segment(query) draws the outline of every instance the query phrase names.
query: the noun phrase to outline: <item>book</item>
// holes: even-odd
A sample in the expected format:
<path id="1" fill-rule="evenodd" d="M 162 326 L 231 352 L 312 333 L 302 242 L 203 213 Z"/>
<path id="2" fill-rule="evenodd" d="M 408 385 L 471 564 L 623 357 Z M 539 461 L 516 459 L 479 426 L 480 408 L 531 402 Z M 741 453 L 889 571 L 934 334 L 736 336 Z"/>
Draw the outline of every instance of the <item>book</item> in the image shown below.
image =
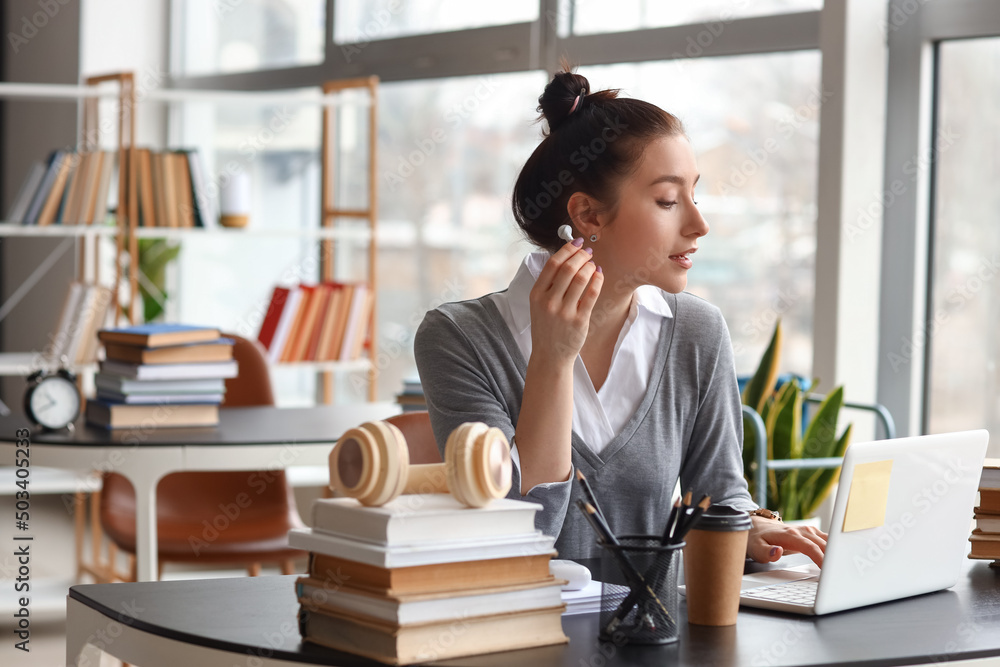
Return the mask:
<path id="1" fill-rule="evenodd" d="M 176 228 L 180 226 L 180 220 L 178 204 L 178 190 L 176 182 L 176 172 L 172 153 L 161 153 L 156 156 L 160 160 L 161 169 L 162 187 L 166 226 Z"/>
<path id="2" fill-rule="evenodd" d="M 208 403 L 221 404 L 224 399 L 224 393 L 190 393 L 168 394 L 161 393 L 153 394 L 134 393 L 129 394 L 108 390 L 98 387 L 96 393 L 97 399 L 106 403 L 147 404 L 187 404 Z"/>
<path id="3" fill-rule="evenodd" d="M 338 319 L 340 304 L 343 294 L 342 286 L 334 282 L 326 282 L 329 289 L 328 303 L 322 316 L 320 336 L 314 358 L 319 361 L 329 360 L 327 354 L 339 323 Z"/>
<path id="4" fill-rule="evenodd" d="M 555 607 L 561 604 L 561 587 L 564 582 L 551 576 L 548 581 L 502 587 L 491 587 L 459 592 L 453 591 L 403 595 L 381 595 L 351 587 L 349 580 L 341 586 L 332 586 L 330 582 L 300 576 L 296 581 L 296 594 L 302 607 L 405 626 L 463 619 L 469 617 L 493 615 Z"/>
<path id="5" fill-rule="evenodd" d="M 90 211 L 88 220 L 89 224 L 103 224 L 108 211 L 108 201 L 111 182 L 117 156 L 117 152 L 105 151 L 101 161 L 101 168 L 98 179 L 97 186 L 97 195 L 93 207 Z"/>
<path id="6" fill-rule="evenodd" d="M 977 529 L 982 533 L 991 533 L 1000 534 L 1000 514 L 994 515 L 978 513 L 978 511 L 975 515 Z"/>
<path id="7" fill-rule="evenodd" d="M 293 324 L 299 309 L 302 297 L 302 291 L 297 286 L 291 288 L 284 307 L 281 312 L 273 339 L 268 349 L 268 361 L 275 364 L 281 360 L 282 352 L 285 347 Z"/>
<path id="8" fill-rule="evenodd" d="M 5 220 L 10 223 L 18 224 L 22 223 L 33 198 L 46 172 L 46 165 L 40 161 L 36 161 L 32 166 L 20 189 L 7 213 Z"/>
<path id="9" fill-rule="evenodd" d="M 361 308 L 361 313 L 357 323 L 356 335 L 353 341 L 349 354 L 349 359 L 353 360 L 361 357 L 362 350 L 366 342 L 370 326 L 372 311 L 374 307 L 375 295 L 373 291 L 366 287 L 364 297 L 364 302 Z"/>
<path id="10" fill-rule="evenodd" d="M 46 226 L 51 224 L 55 221 L 59 205 L 62 199 L 68 176 L 72 165 L 71 154 L 65 153 L 61 157 L 57 166 L 56 174 L 37 219 L 37 225 Z"/>
<path id="11" fill-rule="evenodd" d="M 167 214 L 167 208 L 165 187 L 163 153 L 151 153 L 151 176 L 153 183 L 153 192 L 154 212 L 155 222 L 156 226 L 165 227 L 170 226 Z"/>
<path id="12" fill-rule="evenodd" d="M 269 349 L 275 335 L 282 312 L 286 305 L 290 291 L 288 288 L 277 286 L 273 289 L 271 299 L 266 312 L 262 321 L 258 336 L 258 341 L 263 345 L 265 349 Z"/>
<path id="13" fill-rule="evenodd" d="M 336 358 L 344 361 L 352 359 L 351 354 L 355 344 L 355 339 L 360 333 L 362 319 L 366 297 L 367 287 L 363 284 L 357 284 L 353 288 L 350 308 L 345 325 L 345 333 L 341 345 L 340 350 Z"/>
<path id="14" fill-rule="evenodd" d="M 980 507 L 987 512 L 1000 512 L 1000 489 L 982 488 L 981 486 L 979 490 L 980 500 Z"/>
<path id="15" fill-rule="evenodd" d="M 227 378 L 236 377 L 238 368 L 236 361 L 220 362 L 204 362 L 185 364 L 137 364 L 112 360 L 105 360 L 100 362 L 100 372 L 134 379 L 151 380 L 218 378 Z"/>
<path id="16" fill-rule="evenodd" d="M 504 498 L 496 499 L 480 509 L 468 507 L 449 494 L 404 494 L 381 506 L 366 507 L 354 498 L 323 498 L 315 500 L 312 507 L 312 527 L 314 531 L 387 546 L 424 544 L 467 539 L 508 537 L 535 533 L 534 518 L 541 506 L 535 503 Z"/>
<path id="17" fill-rule="evenodd" d="M 318 360 L 318 353 L 320 341 L 323 332 L 327 311 L 332 298 L 333 286 L 328 283 L 324 283 L 317 286 L 316 290 L 317 294 L 316 296 L 317 304 L 316 313 L 304 355 L 303 360 L 308 361 L 314 361 Z"/>
<path id="18" fill-rule="evenodd" d="M 980 483 L 979 485 L 980 489 L 1000 489 L 1000 459 L 996 458 L 986 458 L 984 462 L 983 470 Z"/>
<path id="19" fill-rule="evenodd" d="M 152 156 L 150 149 L 137 149 L 137 183 L 139 199 L 140 226 L 151 227 L 156 226 L 155 202 L 153 192 Z"/>
<path id="20" fill-rule="evenodd" d="M 384 595 L 398 595 L 465 590 L 495 586 L 509 586 L 547 581 L 551 578 L 549 567 L 552 553 L 521 555 L 483 560 L 472 560 L 402 567 L 384 568 L 310 551 L 308 571 L 311 578 L 333 584 L 350 582 L 351 586 Z"/>
<path id="21" fill-rule="evenodd" d="M 300 303 L 291 326 L 280 360 L 284 362 L 293 362 L 298 361 L 298 352 L 304 345 L 304 324 L 312 308 L 311 304 L 315 293 L 315 286 L 300 284 L 297 290 L 302 294 Z"/>
<path id="22" fill-rule="evenodd" d="M 144 364 L 181 363 L 224 361 L 231 360 L 234 340 L 227 338 L 220 338 L 213 341 L 156 347 L 149 347 L 112 343 L 105 343 L 105 355 L 107 359 Z"/>
<path id="23" fill-rule="evenodd" d="M 144 380 L 132 379 L 121 376 L 102 373 L 96 373 L 95 378 L 95 385 L 97 389 L 132 395 L 137 394 L 164 394 L 183 393 L 187 394 L 200 393 L 225 393 L 225 380 L 215 378 L 168 380 Z"/>
<path id="24" fill-rule="evenodd" d="M 207 182 L 206 173 L 198 151 L 192 150 L 186 152 L 191 183 L 195 215 L 195 227 L 214 228 L 217 216 L 214 212 L 213 203 L 207 192 Z"/>
<path id="25" fill-rule="evenodd" d="M 64 224 L 78 224 L 83 222 L 82 217 L 83 201 L 92 163 L 92 153 L 79 153 L 77 157 L 77 166 L 74 172 L 73 183 L 64 208 L 62 220 Z"/>
<path id="26" fill-rule="evenodd" d="M 107 287 L 92 284 L 88 288 L 88 297 L 80 324 L 80 334 L 75 361 L 78 365 L 96 361 L 99 344 L 97 336 L 98 331 L 104 328 L 108 317 L 109 308 L 112 298 L 111 290 Z"/>
<path id="27" fill-rule="evenodd" d="M 329 360 L 339 360 L 345 336 L 348 317 L 352 304 L 355 285 L 351 284 L 344 284 L 340 286 L 340 297 L 338 303 L 338 311 L 335 316 L 336 326 L 332 337 L 330 341 L 330 346 L 326 351 L 324 359 Z"/>
<path id="28" fill-rule="evenodd" d="M 218 405 L 214 404 L 140 405 L 113 404 L 91 399 L 86 406 L 86 419 L 88 423 L 111 429 L 117 428 L 143 426 L 166 427 L 213 426 L 218 424 Z"/>
<path id="29" fill-rule="evenodd" d="M 87 173 L 87 178 L 84 191 L 81 198 L 81 206 L 79 220 L 81 224 L 91 224 L 94 219 L 93 213 L 97 205 L 98 192 L 106 155 L 105 151 L 96 151 L 90 155 L 91 163 Z"/>
<path id="30" fill-rule="evenodd" d="M 120 343 L 150 347 L 155 347 L 216 340 L 221 337 L 218 329 L 213 328 L 173 323 L 160 324 L 148 323 L 122 328 L 103 330 L 99 333 L 100 340 L 105 343 Z"/>
<path id="31" fill-rule="evenodd" d="M 486 560 L 543 554 L 552 555 L 554 539 L 539 532 L 509 537 L 434 542 L 402 547 L 391 547 L 363 542 L 309 529 L 292 529 L 288 535 L 288 542 L 291 547 L 383 568 L 397 568 L 466 561 Z"/>
<path id="32" fill-rule="evenodd" d="M 66 151 L 56 150 L 49 155 L 46 161 L 45 172 L 41 181 L 33 196 L 22 223 L 28 225 L 36 223 L 39 215 L 49 192 L 56 178 L 63 158 L 66 154 Z"/>
<path id="33" fill-rule="evenodd" d="M 465 618 L 458 622 L 450 621 L 400 627 L 396 625 L 299 607 L 299 631 L 305 640 L 339 650 L 357 654 L 391 664 L 405 665 L 420 662 L 433 662 L 458 657 L 563 643 L 569 640 L 562 632 L 561 614 L 565 606 L 561 603 L 553 607 L 525 611 Z"/>
<path id="34" fill-rule="evenodd" d="M 81 282 L 74 281 L 69 286 L 58 321 L 47 346 L 47 357 L 55 361 L 61 361 L 63 355 L 67 355 L 73 337 L 78 326 L 77 320 L 81 311 L 81 302 L 86 292 L 87 285 Z"/>
<path id="35" fill-rule="evenodd" d="M 187 156 L 182 150 L 169 154 L 174 166 L 174 176 L 177 193 L 178 215 L 178 226 L 188 228 L 194 228 L 194 199 L 191 186 L 191 180 Z"/>

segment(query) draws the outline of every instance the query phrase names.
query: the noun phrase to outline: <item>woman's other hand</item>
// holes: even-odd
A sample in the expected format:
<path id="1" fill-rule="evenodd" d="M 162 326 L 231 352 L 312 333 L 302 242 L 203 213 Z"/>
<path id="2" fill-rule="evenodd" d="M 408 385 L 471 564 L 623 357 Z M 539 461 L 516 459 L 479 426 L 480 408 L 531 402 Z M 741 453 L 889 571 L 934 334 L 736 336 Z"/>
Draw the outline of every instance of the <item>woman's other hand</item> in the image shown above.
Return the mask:
<path id="1" fill-rule="evenodd" d="M 592 250 L 582 248 L 583 239 L 579 238 L 566 244 L 551 256 L 543 268 L 530 293 L 532 357 L 538 355 L 551 361 L 572 363 L 580 351 L 587 337 L 592 310 L 600 293 L 604 278 L 603 273 L 592 262 Z"/>
<path id="2" fill-rule="evenodd" d="M 746 553 L 758 563 L 774 562 L 786 553 L 802 553 L 809 557 L 818 567 L 822 566 L 828 535 L 816 528 L 805 526 L 791 526 L 776 520 L 754 516 Z"/>

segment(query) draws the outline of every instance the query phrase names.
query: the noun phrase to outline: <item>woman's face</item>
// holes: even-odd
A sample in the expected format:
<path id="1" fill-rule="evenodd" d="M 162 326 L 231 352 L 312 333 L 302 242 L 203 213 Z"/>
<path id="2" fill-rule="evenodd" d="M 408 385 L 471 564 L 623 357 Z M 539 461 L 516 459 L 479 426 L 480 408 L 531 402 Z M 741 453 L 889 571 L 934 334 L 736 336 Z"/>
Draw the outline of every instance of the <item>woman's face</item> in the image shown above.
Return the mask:
<path id="1" fill-rule="evenodd" d="M 619 206 L 610 220 L 603 220 L 598 241 L 594 243 L 595 259 L 618 289 L 632 289 L 644 284 L 650 284 L 672 293 L 683 292 L 687 283 L 687 273 L 693 264 L 692 253 L 697 249 L 698 239 L 708 233 L 709 227 L 699 211 L 693 198 L 695 185 L 699 177 L 694 152 L 686 137 L 680 135 L 655 139 L 645 149 L 638 168 L 623 181 L 619 194 Z"/>

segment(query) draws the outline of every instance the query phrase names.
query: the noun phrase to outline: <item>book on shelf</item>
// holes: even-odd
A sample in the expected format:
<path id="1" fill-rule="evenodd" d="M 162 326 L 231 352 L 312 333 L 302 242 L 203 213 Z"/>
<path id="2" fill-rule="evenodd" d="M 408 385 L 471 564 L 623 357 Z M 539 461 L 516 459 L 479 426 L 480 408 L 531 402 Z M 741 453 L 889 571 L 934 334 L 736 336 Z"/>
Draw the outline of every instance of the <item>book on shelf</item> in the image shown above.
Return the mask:
<path id="1" fill-rule="evenodd" d="M 208 362 L 227 361 L 233 359 L 234 339 L 220 338 L 212 341 L 153 347 L 115 343 L 105 343 L 105 359 L 145 364 Z"/>
<path id="2" fill-rule="evenodd" d="M 51 153 L 44 163 L 36 163 L 28 173 L 7 216 L 9 222 L 28 225 L 47 226 L 55 224 L 85 224 L 102 223 L 106 212 L 112 177 L 117 161 L 117 152 L 108 151 L 76 152 L 57 149 Z"/>
<path id="3" fill-rule="evenodd" d="M 65 359 L 71 364 L 81 364 L 90 363 L 96 360 L 98 344 L 97 332 L 105 326 L 110 314 L 111 290 L 107 287 L 74 281 L 69 286 L 56 324 L 45 353 L 48 358 L 57 361 Z"/>
<path id="4" fill-rule="evenodd" d="M 157 393 L 123 393 L 97 387 L 96 392 L 97 399 L 105 403 L 146 404 L 208 404 L 212 403 L 219 404 L 224 401 L 224 393 L 179 393 L 175 394 Z"/>
<path id="5" fill-rule="evenodd" d="M 349 578 L 339 586 L 332 586 L 329 581 L 303 577 L 296 579 L 296 596 L 305 608 L 403 626 L 463 619 L 469 617 L 504 614 L 559 606 L 561 602 L 561 587 L 564 581 L 550 576 L 546 581 L 506 586 L 486 587 L 462 591 L 441 591 L 416 594 L 378 594 L 351 586 Z"/>
<path id="6" fill-rule="evenodd" d="M 175 323 L 146 323 L 123 328 L 103 330 L 99 332 L 99 337 L 102 343 L 118 343 L 148 347 L 156 347 L 218 340 L 221 336 L 217 328 Z"/>
<path id="7" fill-rule="evenodd" d="M 470 508 L 449 494 L 423 494 L 401 495 L 384 505 L 373 507 L 365 506 L 353 498 L 329 498 L 316 500 L 312 506 L 312 531 L 388 546 L 423 544 L 482 538 L 502 538 L 535 533 L 534 518 L 541 505 L 504 498 L 496 499 L 482 508 Z"/>
<path id="8" fill-rule="evenodd" d="M 223 394 L 225 390 L 225 379 L 215 378 L 167 380 L 144 380 L 128 378 L 123 376 L 104 373 L 96 373 L 95 378 L 95 385 L 97 389 L 123 394 L 189 394 L 199 393 L 212 394 Z"/>
<path id="9" fill-rule="evenodd" d="M 138 364 L 113 360 L 102 360 L 100 364 L 100 372 L 107 374 L 142 380 L 152 380 L 216 378 L 229 378 L 236 377 L 238 369 L 236 361 L 218 362 L 205 362 L 178 364 Z"/>
<path id="10" fill-rule="evenodd" d="M 464 618 L 458 623 L 451 621 L 404 626 L 364 619 L 354 616 L 299 608 L 299 630 L 305 640 L 332 648 L 357 654 L 387 663 L 404 665 L 486 653 L 514 650 L 568 642 L 562 630 L 561 615 L 564 607 L 561 603 L 550 608 Z"/>
<path id="11" fill-rule="evenodd" d="M 294 363 L 300 361 L 348 361 L 360 358 L 369 329 L 375 294 L 364 283 L 344 283 L 327 281 L 315 285 L 305 284 L 274 288 L 268 308 L 259 330 L 258 339 L 267 350 L 269 361 Z"/>
<path id="12" fill-rule="evenodd" d="M 219 421 L 218 404 L 165 404 L 146 405 L 114 404 L 96 400 L 89 400 L 86 406 L 86 422 L 109 429 L 143 426 L 172 427 L 215 426 Z"/>
<path id="13" fill-rule="evenodd" d="M 140 225 L 146 227 L 162 227 L 189 228 L 214 226 L 204 169 L 198 151 L 191 149 L 155 151 L 148 148 L 138 148 L 137 173 Z"/>
<path id="14" fill-rule="evenodd" d="M 385 595 L 402 595 L 464 590 L 546 582 L 552 579 L 548 565 L 554 552 L 477 560 L 460 561 L 401 567 L 386 568 L 310 551 L 308 571 L 311 578 L 333 585 L 347 581 L 354 587 Z"/>
<path id="15" fill-rule="evenodd" d="M 46 164 L 37 160 L 30 169 L 5 217 L 5 222 L 19 224 L 23 222 L 33 198 L 46 173 Z"/>
<path id="16" fill-rule="evenodd" d="M 554 538 L 538 532 L 501 538 L 487 538 L 431 542 L 423 544 L 392 547 L 368 543 L 308 529 L 292 529 L 288 536 L 288 544 L 295 548 L 383 568 L 398 568 L 466 561 L 490 560 L 532 555 L 553 555 Z"/>

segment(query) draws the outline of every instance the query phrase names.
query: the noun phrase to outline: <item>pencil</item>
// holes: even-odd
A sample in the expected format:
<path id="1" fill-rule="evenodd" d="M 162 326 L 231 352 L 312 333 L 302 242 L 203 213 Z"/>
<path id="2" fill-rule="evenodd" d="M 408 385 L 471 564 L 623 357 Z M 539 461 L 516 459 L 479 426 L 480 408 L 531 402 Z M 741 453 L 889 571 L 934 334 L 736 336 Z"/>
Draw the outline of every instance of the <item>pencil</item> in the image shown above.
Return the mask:
<path id="1" fill-rule="evenodd" d="M 581 471 L 577 469 L 576 476 L 589 502 L 595 509 L 600 518 L 606 526 L 610 527 L 602 510 L 591 488 L 587 479 Z"/>
<path id="2" fill-rule="evenodd" d="M 666 545 L 671 542 L 681 505 L 681 500 L 679 497 L 675 502 L 668 518 L 661 540 L 661 545 Z"/>
<path id="3" fill-rule="evenodd" d="M 680 528 L 674 538 L 675 542 L 682 542 L 685 536 L 697 523 L 704 511 L 707 510 L 711 503 L 711 497 L 705 494 L 701 499 L 696 507 L 692 510 L 691 514 Z"/>

